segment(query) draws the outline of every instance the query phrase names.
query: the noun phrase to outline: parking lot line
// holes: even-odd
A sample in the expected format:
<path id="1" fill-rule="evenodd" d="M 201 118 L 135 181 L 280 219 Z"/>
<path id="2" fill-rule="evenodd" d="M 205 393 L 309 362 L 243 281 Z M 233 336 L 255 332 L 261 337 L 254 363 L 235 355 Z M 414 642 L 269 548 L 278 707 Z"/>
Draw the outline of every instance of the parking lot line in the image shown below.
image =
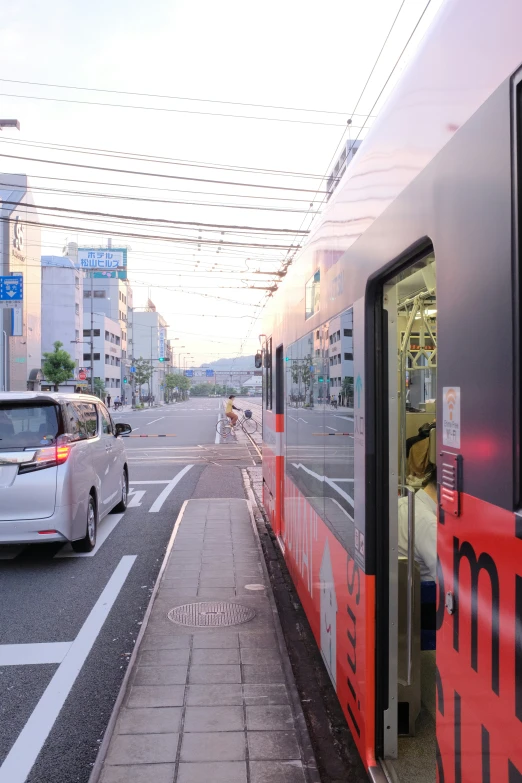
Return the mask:
<path id="1" fill-rule="evenodd" d="M 188 465 L 180 471 L 169 483 L 160 494 L 149 510 L 149 513 L 159 512 L 163 504 L 169 495 L 178 483 L 183 477 L 194 465 Z"/>
<path id="2" fill-rule="evenodd" d="M 89 557 L 95 556 L 98 551 L 125 514 L 121 513 L 119 514 L 109 514 L 102 522 L 98 530 L 96 544 L 94 548 L 91 552 L 81 553 L 75 552 L 70 544 L 66 544 L 55 556 L 55 558 Z"/>
<path id="3" fill-rule="evenodd" d="M 71 647 L 72 642 L 56 642 L 58 643 L 6 644 L 0 645 L 0 666 L 10 666 L 61 663 Z"/>
<path id="4" fill-rule="evenodd" d="M 0 783 L 25 783 L 28 776 L 97 638 L 123 586 L 136 559 L 135 555 L 122 557 L 107 584 L 83 625 L 65 657 L 55 673 L 0 768 Z"/>

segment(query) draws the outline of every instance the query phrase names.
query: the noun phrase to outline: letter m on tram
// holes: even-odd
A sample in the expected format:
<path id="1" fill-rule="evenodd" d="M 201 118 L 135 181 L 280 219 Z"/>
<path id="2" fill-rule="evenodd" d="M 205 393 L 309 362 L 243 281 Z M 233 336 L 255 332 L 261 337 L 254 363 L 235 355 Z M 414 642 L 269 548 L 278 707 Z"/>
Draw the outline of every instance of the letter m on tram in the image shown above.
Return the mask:
<path id="1" fill-rule="evenodd" d="M 470 644 L 472 668 L 478 672 L 478 648 L 479 622 L 482 635 L 491 627 L 491 686 L 494 693 L 499 694 L 499 611 L 500 595 L 498 571 L 492 557 L 483 551 L 477 559 L 475 550 L 469 542 L 465 541 L 461 544 L 458 538 L 453 537 L 453 582 L 454 586 L 453 647 L 458 653 L 460 644 L 461 618 L 471 616 L 471 633 Z M 482 611 L 479 618 L 479 581 L 483 584 L 481 606 L 485 606 L 486 597 L 491 596 L 490 603 L 491 612 L 487 614 Z M 469 568 L 470 578 L 469 584 L 464 570 L 464 560 Z M 490 578 L 488 591 L 482 581 L 486 575 Z M 441 601 L 445 600 L 441 594 Z"/>

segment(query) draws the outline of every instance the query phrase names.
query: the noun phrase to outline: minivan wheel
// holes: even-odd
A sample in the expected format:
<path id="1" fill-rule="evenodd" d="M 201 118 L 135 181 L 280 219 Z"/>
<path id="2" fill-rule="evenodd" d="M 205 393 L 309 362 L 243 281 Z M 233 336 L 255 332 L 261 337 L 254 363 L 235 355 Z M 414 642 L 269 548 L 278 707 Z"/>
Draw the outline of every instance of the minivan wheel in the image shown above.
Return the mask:
<path id="1" fill-rule="evenodd" d="M 122 481 L 122 491 L 121 500 L 113 510 L 115 512 L 123 512 L 126 510 L 128 502 L 128 486 L 129 482 L 127 472 L 126 470 L 123 470 Z"/>
<path id="2" fill-rule="evenodd" d="M 96 544 L 97 524 L 96 504 L 91 494 L 88 501 L 87 515 L 86 534 L 84 538 L 76 541 L 71 542 L 73 549 L 78 552 L 89 552 L 93 550 Z"/>

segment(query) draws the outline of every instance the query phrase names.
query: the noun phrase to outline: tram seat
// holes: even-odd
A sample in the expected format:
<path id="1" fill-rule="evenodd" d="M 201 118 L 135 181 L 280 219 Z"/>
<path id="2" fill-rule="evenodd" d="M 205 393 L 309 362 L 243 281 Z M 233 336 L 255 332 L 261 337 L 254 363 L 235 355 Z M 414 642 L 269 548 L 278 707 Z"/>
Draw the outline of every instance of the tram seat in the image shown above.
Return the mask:
<path id="1" fill-rule="evenodd" d="M 407 624 L 408 620 L 407 613 L 407 570 L 408 562 L 406 557 L 399 557 L 398 562 L 398 703 L 398 734 L 405 736 L 415 736 L 415 725 L 421 709 L 421 690 L 420 599 L 421 584 L 418 564 L 415 562 L 414 577 L 413 616 L 412 620 L 413 640 L 411 676 L 411 684 L 407 686 L 407 667 L 408 653 Z"/>

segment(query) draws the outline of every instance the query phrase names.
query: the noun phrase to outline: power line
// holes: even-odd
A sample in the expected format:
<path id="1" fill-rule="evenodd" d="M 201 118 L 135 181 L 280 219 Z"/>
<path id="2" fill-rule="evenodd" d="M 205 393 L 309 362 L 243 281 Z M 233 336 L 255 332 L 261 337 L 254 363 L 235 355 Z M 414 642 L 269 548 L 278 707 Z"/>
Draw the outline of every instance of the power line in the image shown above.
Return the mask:
<path id="1" fill-rule="evenodd" d="M 78 154 L 84 154 L 108 157 L 112 157 L 181 166 L 200 168 L 207 168 L 218 170 L 223 170 L 279 176 L 288 176 L 312 179 L 322 179 L 320 174 L 309 174 L 301 172 L 234 165 L 226 165 L 210 162 L 194 161 L 147 154 L 105 149 L 84 147 L 77 145 L 66 145 L 61 143 L 45 142 L 34 140 L 24 140 L 4 138 L 0 140 L 4 144 L 10 144 L 54 150 L 74 152 Z"/>
<path id="2" fill-rule="evenodd" d="M 130 220 L 137 223 L 163 224 L 181 226 L 193 226 L 198 227 L 204 230 L 211 229 L 223 230 L 227 232 L 240 230 L 240 231 L 260 233 L 260 234 L 279 233 L 283 234 L 290 233 L 306 233 L 283 228 L 270 228 L 224 224 L 215 224 L 192 221 L 180 221 L 158 218 L 149 218 L 141 216 L 133 216 L 84 210 L 73 209 L 65 207 L 47 206 L 33 204 L 29 204 L 25 202 L 2 200 L 2 204 L 6 204 L 27 207 L 31 209 L 64 212 L 71 213 L 75 215 L 85 215 L 108 218 L 115 218 L 123 220 Z"/>
<path id="3" fill-rule="evenodd" d="M 115 236 L 143 239 L 151 241 L 154 240 L 187 244 L 198 244 L 199 240 L 172 236 L 148 235 L 114 231 L 111 228 L 111 233 Z M 51 224 L 26 220 L 25 224 L 54 229 L 58 229 L 70 231 L 75 231 L 82 234 L 89 233 L 100 235 L 100 229 L 86 227 L 70 226 L 59 224 Z M 225 245 L 248 248 L 265 249 L 287 249 L 286 245 L 254 243 L 228 242 L 222 243 Z M 214 245 L 219 245 L 221 241 L 215 240 L 205 240 L 205 244 Z M 10 221 L 10 217 L 0 217 L 0 221 L 6 222 Z"/>
<path id="4" fill-rule="evenodd" d="M 245 183 L 230 181 L 221 181 L 202 178 L 196 178 L 177 175 L 165 174 L 132 170 L 118 169 L 110 167 L 102 167 L 84 164 L 35 158 L 4 153 L 0 153 L 0 157 L 48 164 L 101 171 L 108 171 L 113 173 L 126 174 L 155 177 L 188 181 L 245 187 L 251 187 L 275 190 L 280 190 L 296 192 L 313 192 L 313 188 L 298 188 L 285 186 Z"/>
<path id="5" fill-rule="evenodd" d="M 148 203 L 193 206 L 202 206 L 243 210 L 281 212 L 293 214 L 308 214 L 310 210 L 300 209 L 294 209 L 256 205 L 228 204 L 216 202 L 208 202 L 181 200 L 158 199 L 120 194 L 100 193 L 95 193 L 87 191 L 78 191 L 40 186 L 31 185 L 29 189 L 33 192 L 83 197 L 106 198 L 114 200 L 129 201 L 134 201 Z M 0 187 L 12 187 L 12 183 L 4 183 L 0 182 Z"/>
<path id="6" fill-rule="evenodd" d="M 214 103 L 228 105 L 235 105 L 256 108 L 266 108 L 280 110 L 328 114 L 345 115 L 350 112 L 303 108 L 258 104 L 221 100 L 157 94 L 144 93 L 100 88 L 91 88 L 82 86 L 70 85 L 64 85 L 0 78 L 0 82 L 5 82 L 57 88 L 79 90 L 91 92 L 100 92 L 127 95 L 132 95 L 140 97 L 149 97 L 173 100 L 182 100 L 194 102 Z"/>
<path id="7" fill-rule="evenodd" d="M 200 111 L 167 107 L 160 107 L 140 106 L 125 104 L 107 103 L 95 101 L 89 101 L 31 95 L 25 95 L 4 93 L 0 93 L 1 97 L 8 97 L 42 101 L 51 102 L 59 102 L 79 105 L 100 106 L 107 108 L 117 108 L 130 109 L 142 111 L 150 111 L 188 114 L 192 115 L 222 117 L 250 120 L 312 125 L 316 126 L 339 127 L 344 127 L 343 123 L 326 122 L 322 121 L 296 119 L 232 114 L 220 112 Z"/>

